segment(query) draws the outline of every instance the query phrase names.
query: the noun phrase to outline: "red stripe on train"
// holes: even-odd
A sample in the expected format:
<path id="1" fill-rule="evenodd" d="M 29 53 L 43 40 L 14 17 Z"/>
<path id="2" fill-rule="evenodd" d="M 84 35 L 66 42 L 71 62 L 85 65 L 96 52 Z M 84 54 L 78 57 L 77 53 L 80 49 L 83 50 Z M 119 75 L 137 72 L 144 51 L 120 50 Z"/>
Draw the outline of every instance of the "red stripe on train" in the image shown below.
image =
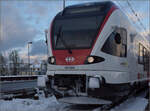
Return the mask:
<path id="1" fill-rule="evenodd" d="M 114 5 L 115 6 L 112 6 L 105 18 L 103 23 L 102 24 L 100 28 L 97 36 L 94 42 L 94 44 L 91 49 L 74 49 L 72 50 L 72 54 L 69 54 L 67 50 L 54 50 L 52 49 L 52 51 L 53 56 L 55 56 L 56 60 L 56 65 L 79 65 L 84 64 L 85 59 L 86 61 L 87 55 L 88 57 L 91 53 L 92 49 L 93 49 L 98 38 L 105 24 L 112 13 L 115 9 L 116 9 L 118 8 Z M 69 62 L 68 63 L 66 59 L 67 57 L 69 58 L 73 57 L 74 59 L 74 61 Z M 52 48 L 52 44 L 51 35 L 51 28 L 50 30 L 50 34 L 51 48 Z M 52 24 L 54 23 L 51 23 L 51 27 L 52 29 Z"/>

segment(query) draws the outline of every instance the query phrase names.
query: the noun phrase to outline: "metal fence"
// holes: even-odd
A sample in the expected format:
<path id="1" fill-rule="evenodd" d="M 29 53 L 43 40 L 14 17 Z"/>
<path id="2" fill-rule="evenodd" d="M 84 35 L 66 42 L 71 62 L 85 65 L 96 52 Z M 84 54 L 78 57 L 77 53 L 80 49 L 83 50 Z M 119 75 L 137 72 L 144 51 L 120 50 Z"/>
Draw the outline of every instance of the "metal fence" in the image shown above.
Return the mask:
<path id="1" fill-rule="evenodd" d="M 48 66 L 45 64 L 41 64 L 40 67 L 36 67 L 36 65 L 32 64 L 28 65 L 30 64 L 24 63 L 19 63 L 15 64 L 13 63 L 9 63 L 11 64 L 3 65 L 5 64 L 0 64 L 0 76 L 13 75 L 38 75 L 42 74 L 42 75 L 46 73 L 47 69 L 46 67 Z"/>

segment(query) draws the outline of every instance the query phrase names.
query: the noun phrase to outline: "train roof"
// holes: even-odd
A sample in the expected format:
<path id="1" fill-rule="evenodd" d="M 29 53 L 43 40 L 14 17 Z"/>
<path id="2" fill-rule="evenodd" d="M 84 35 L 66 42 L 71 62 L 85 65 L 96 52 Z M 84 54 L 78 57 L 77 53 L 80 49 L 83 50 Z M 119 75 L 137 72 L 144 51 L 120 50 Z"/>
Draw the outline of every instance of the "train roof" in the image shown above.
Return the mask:
<path id="1" fill-rule="evenodd" d="M 101 10 L 102 11 L 106 10 L 104 11 L 107 11 L 113 6 L 117 7 L 113 2 L 109 1 L 104 1 L 100 2 L 93 2 L 78 4 L 65 7 L 63 11 L 60 12 L 55 16 L 56 18 L 62 16 L 60 17 L 68 15 L 69 13 L 69 15 L 72 14 L 79 14 L 81 11 L 81 13 L 85 11 L 85 12 L 100 11 Z"/>
<path id="2" fill-rule="evenodd" d="M 104 1 L 100 2 L 95 2 L 85 3 L 79 4 L 68 6 L 64 9 L 66 9 L 77 8 L 88 7 L 92 6 L 90 7 L 95 6 L 108 5 L 112 5 L 110 6 L 114 5 L 114 3 L 110 1 Z"/>

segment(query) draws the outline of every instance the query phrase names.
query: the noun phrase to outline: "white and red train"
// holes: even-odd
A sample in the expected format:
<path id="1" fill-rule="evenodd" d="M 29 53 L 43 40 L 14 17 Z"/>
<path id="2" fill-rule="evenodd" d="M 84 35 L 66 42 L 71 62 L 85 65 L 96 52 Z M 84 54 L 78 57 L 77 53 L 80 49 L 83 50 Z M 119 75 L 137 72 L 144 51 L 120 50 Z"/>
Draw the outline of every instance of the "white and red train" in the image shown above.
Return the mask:
<path id="1" fill-rule="evenodd" d="M 63 96 L 81 96 L 101 98 L 105 98 L 107 99 L 115 96 L 118 91 L 118 93 L 125 92 L 131 89 L 135 86 L 143 86 L 143 83 L 146 83 L 150 74 L 149 71 L 150 63 L 149 65 L 150 45 L 146 38 L 142 36 L 137 32 L 135 28 L 129 21 L 125 14 L 113 3 L 109 1 L 104 2 L 88 3 L 84 4 L 69 6 L 55 16 L 48 31 L 47 37 L 48 49 L 49 53 L 47 74 L 49 80 L 47 83 L 50 89 L 51 89 L 58 95 Z"/>

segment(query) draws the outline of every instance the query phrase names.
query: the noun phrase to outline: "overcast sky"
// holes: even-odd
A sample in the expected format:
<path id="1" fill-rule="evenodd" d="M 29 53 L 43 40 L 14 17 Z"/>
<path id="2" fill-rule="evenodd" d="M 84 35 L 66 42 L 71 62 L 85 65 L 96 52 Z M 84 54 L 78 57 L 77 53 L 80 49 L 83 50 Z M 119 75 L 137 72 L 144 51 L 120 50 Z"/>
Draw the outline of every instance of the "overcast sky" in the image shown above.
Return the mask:
<path id="1" fill-rule="evenodd" d="M 31 58 L 33 62 L 36 58 L 37 59 L 41 60 L 46 58 L 46 45 L 44 41 L 45 39 L 44 30 L 49 27 L 51 21 L 56 14 L 63 9 L 63 4 L 62 0 L 19 0 L 5 0 L 7 1 L 1 0 L 0 3 L 0 52 L 3 52 L 6 56 L 12 50 L 17 49 L 22 59 L 27 60 L 27 43 L 31 41 L 34 43 L 30 46 Z M 149 12 L 150 8 L 149 7 L 149 0 L 131 0 L 130 2 L 133 8 L 136 12 L 140 19 L 146 29 L 146 30 L 145 34 L 144 31 L 139 24 L 139 23 L 136 18 L 131 11 L 126 1 L 120 0 L 121 1 L 116 0 L 115 3 L 130 17 L 137 28 L 141 33 L 147 35 L 149 27 L 149 21 L 150 17 Z M 83 2 L 100 1 L 102 0 L 66 0 L 66 6 L 74 4 L 85 3 Z"/>

